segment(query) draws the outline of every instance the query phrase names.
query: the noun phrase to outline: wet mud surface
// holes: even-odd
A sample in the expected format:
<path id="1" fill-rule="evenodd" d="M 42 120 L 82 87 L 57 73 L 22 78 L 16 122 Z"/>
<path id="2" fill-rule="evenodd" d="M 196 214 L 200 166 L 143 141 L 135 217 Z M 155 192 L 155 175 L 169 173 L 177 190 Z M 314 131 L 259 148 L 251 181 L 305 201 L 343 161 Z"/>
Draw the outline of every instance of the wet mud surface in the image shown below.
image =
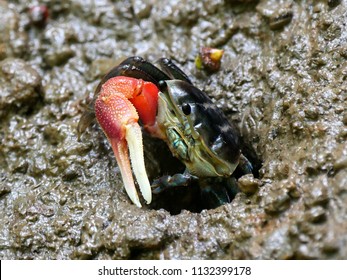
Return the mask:
<path id="1" fill-rule="evenodd" d="M 0 1 L 0 259 L 347 259 L 347 81 L 347 1 L 209 1 L 114 1 L 41 1 L 47 5 L 49 15 L 45 19 L 45 11 L 28 9 L 38 4 L 33 1 Z M 164 209 L 137 208 L 127 198 L 113 154 L 107 141 L 97 126 L 90 127 L 78 142 L 76 128 L 85 105 L 103 74 L 123 59 L 133 55 L 140 55 L 152 61 L 163 56 L 173 59 L 188 73 L 195 85 L 207 93 L 239 128 L 247 155 L 261 162 L 258 179 L 243 177 L 239 181 L 243 191 L 230 204 L 196 213 L 185 210 L 174 216 Z M 220 70 L 212 75 L 196 69 L 194 60 L 201 46 L 217 47 L 225 50 Z M 146 155 L 149 169 L 156 170 L 163 168 L 151 152 L 153 146 L 147 144 Z"/>

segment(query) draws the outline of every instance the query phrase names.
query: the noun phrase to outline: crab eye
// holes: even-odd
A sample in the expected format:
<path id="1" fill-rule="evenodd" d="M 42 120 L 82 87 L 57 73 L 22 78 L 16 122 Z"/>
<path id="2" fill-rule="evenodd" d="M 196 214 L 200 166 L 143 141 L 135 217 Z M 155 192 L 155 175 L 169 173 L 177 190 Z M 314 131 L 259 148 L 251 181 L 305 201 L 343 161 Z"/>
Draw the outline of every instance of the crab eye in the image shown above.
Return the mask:
<path id="1" fill-rule="evenodd" d="M 164 80 L 160 80 L 158 83 L 160 91 L 163 92 L 167 90 L 167 84 Z"/>
<path id="2" fill-rule="evenodd" d="M 187 103 L 183 103 L 181 109 L 182 107 L 182 111 L 186 116 L 191 114 L 191 108 L 189 104 Z"/>

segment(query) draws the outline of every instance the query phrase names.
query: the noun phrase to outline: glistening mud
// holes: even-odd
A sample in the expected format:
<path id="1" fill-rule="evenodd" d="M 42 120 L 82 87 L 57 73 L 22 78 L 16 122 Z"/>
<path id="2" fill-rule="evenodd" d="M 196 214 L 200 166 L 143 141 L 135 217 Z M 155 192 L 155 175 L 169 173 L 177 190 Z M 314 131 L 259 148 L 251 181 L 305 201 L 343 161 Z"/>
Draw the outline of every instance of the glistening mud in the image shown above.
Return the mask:
<path id="1" fill-rule="evenodd" d="M 77 1 L 51 1 L 47 4 L 50 14 L 46 22 L 34 23 L 28 14 L 27 1 L 0 1 L 2 35 L 0 39 L 0 200 L 0 255 L 2 259 L 303 259 L 347 259 L 347 205 L 346 200 L 347 172 L 346 60 L 347 56 L 345 23 L 347 18 L 346 1 L 195 1 L 168 1 L 162 2 L 140 1 L 124 2 Z M 246 148 L 250 146 L 262 163 L 259 173 L 260 187 L 253 195 L 239 193 L 230 204 L 197 213 L 183 210 L 175 216 L 164 210 L 138 209 L 128 199 L 110 147 L 99 128 L 93 126 L 78 142 L 76 128 L 87 96 L 92 94 L 102 76 L 123 59 L 133 55 L 142 56 L 151 61 L 163 56 L 173 59 L 189 74 L 195 86 L 207 93 L 238 127 Z M 201 45 L 222 48 L 224 52 L 220 70 L 211 75 L 195 69 L 194 59 Z"/>

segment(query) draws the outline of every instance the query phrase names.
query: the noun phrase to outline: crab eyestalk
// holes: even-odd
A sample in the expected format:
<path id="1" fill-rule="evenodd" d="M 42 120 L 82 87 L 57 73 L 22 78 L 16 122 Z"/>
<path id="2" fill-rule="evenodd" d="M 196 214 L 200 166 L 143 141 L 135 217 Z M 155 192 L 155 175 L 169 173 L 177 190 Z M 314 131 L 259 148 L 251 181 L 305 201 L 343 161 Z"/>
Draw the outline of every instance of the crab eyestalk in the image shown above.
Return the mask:
<path id="1" fill-rule="evenodd" d="M 151 203 L 152 196 L 151 189 L 145 168 L 143 152 L 142 135 L 141 129 L 138 123 L 139 116 L 144 125 L 151 126 L 155 123 L 159 89 L 153 84 L 139 79 L 121 76 L 118 76 L 108 80 L 103 84 L 98 97 L 95 102 L 95 112 L 96 118 L 108 139 L 111 145 L 121 172 L 124 185 L 127 193 L 132 202 L 139 207 L 141 206 L 132 174 L 131 167 L 136 178 L 143 197 L 148 204 Z"/>

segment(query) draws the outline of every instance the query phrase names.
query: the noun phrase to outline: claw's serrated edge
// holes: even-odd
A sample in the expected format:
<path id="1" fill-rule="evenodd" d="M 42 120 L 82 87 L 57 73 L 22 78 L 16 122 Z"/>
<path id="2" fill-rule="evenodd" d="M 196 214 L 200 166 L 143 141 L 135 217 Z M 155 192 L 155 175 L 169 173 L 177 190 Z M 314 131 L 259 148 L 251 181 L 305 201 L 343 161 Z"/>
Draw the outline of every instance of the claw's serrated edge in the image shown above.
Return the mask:
<path id="1" fill-rule="evenodd" d="M 139 200 L 132 173 L 128 154 L 128 148 L 127 144 L 125 140 L 120 142 L 114 141 L 111 140 L 111 145 L 115 155 L 121 174 L 125 189 L 130 199 L 137 207 L 141 208 L 142 206 Z"/>
<path id="2" fill-rule="evenodd" d="M 152 195 L 151 188 L 146 171 L 144 161 L 143 147 L 142 138 L 142 132 L 139 124 L 134 122 L 130 124 L 126 125 L 126 139 L 128 146 L 132 167 L 134 173 L 140 188 L 142 195 L 148 204 L 150 204 L 152 200 Z"/>

